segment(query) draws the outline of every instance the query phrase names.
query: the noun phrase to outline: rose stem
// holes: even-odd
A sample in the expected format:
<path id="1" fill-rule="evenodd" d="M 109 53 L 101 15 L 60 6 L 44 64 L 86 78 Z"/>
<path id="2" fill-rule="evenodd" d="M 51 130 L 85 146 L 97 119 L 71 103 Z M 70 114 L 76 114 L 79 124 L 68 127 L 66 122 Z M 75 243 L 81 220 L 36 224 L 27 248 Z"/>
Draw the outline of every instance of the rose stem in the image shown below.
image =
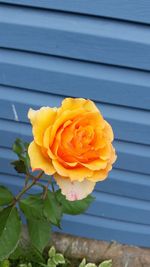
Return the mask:
<path id="1" fill-rule="evenodd" d="M 25 186 L 19 194 L 15 197 L 13 205 L 14 203 L 15 205 L 17 201 L 18 202 L 24 193 L 26 193 L 31 187 L 32 189 L 32 186 L 36 184 L 37 181 L 41 178 L 44 173 L 43 171 L 41 172 L 36 176 L 34 177 L 33 175 L 32 178 L 33 180 L 31 184 L 27 186 Z M 31 177 L 30 175 L 29 177 Z"/>

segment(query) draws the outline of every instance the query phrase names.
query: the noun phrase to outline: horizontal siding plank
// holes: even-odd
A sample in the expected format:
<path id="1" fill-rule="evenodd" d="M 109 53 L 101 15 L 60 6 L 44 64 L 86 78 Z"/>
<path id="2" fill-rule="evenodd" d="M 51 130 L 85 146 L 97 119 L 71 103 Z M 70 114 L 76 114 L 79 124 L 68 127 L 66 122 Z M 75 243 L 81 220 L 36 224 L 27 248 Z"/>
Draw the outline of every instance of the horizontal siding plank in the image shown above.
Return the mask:
<path id="1" fill-rule="evenodd" d="M 96 188 L 97 191 L 100 192 L 110 193 L 113 194 L 132 198 L 141 199 L 150 201 L 150 193 L 149 195 L 150 189 L 150 180 L 148 175 L 138 174 L 140 173 L 135 172 L 123 171 L 115 169 L 113 169 L 113 171 L 109 173 L 109 178 L 104 181 L 100 183 L 97 183 Z"/>
<path id="2" fill-rule="evenodd" d="M 64 219 L 62 224 L 62 228 L 65 233 L 71 234 L 73 233 L 74 235 L 86 237 L 98 240 L 115 241 L 113 240 L 123 243 L 132 245 L 136 245 L 144 247 L 149 247 L 150 245 L 150 227 L 147 225 L 143 225 L 118 221 L 96 217 L 88 215 L 82 215 L 74 217 L 67 215 Z"/>
<path id="3" fill-rule="evenodd" d="M 115 138 L 120 140 L 133 142 L 150 145 L 150 113 L 146 111 L 135 110 L 118 106 L 111 106 L 107 104 L 95 103 L 100 110 L 105 118 L 112 126 L 115 134 Z M 27 116 L 28 111 L 31 106 L 34 109 L 38 109 L 42 106 L 59 106 L 64 98 L 49 94 L 45 94 L 42 100 L 42 94 L 26 92 L 26 95 L 24 99 L 28 99 L 28 103 L 21 103 L 21 98 L 17 103 L 15 96 L 17 94 L 13 94 L 13 88 L 10 92 L 11 97 L 7 101 L 8 92 L 6 88 L 5 96 L 0 88 L 0 91 L 3 95 L 3 99 L 0 100 L 0 118 L 4 120 L 5 119 L 22 122 L 29 123 L 29 120 Z M 6 123 L 6 130 L 10 131 L 9 130 L 9 126 L 10 122 Z M 23 90 L 20 90 L 19 94 L 22 94 Z M 2 121 L 3 125 L 5 123 Z M 19 124 L 17 127 L 19 128 Z M 34 99 L 34 101 L 31 100 Z"/>
<path id="4" fill-rule="evenodd" d="M 60 13 L 48 11 L 28 9 L 29 8 L 10 7 L 1 5 L 0 10 L 0 39 L 1 47 L 4 47 L 48 54 L 64 57 L 101 63 L 110 64 L 141 69 L 150 70 L 150 48 L 149 27 L 144 25 L 139 25 L 122 22 L 111 21 L 103 19 L 84 17 L 77 15 Z"/>
<path id="5" fill-rule="evenodd" d="M 0 149 L 0 159 L 1 165 L 0 172 L 5 174 L 6 173 L 10 175 L 13 174 L 11 175 L 15 175 L 16 173 L 16 172 L 11 164 L 11 162 L 17 159 L 17 156 L 13 153 L 11 149 L 1 148 Z"/>
<path id="6" fill-rule="evenodd" d="M 17 4 L 25 6 L 38 7 L 49 9 L 60 10 L 64 11 L 75 12 L 84 14 L 88 14 L 97 16 L 101 16 L 121 19 L 147 23 L 150 23 L 150 4 L 149 0 L 145 0 L 139 1 L 135 0 L 129 1 L 131 0 L 125 0 L 119 1 L 121 0 L 100 0 L 102 1 L 96 0 L 91 2 L 91 0 L 86 0 L 86 4 L 84 1 L 80 0 L 75 0 L 77 1 L 71 0 L 60 0 L 54 1 L 56 0 L 32 0 L 28 1 L 24 0 L 0 0 L 1 3 Z"/>
<path id="7" fill-rule="evenodd" d="M 114 104 L 124 105 L 134 107 L 146 109 L 150 110 L 150 74 L 142 71 L 136 71 L 101 65 L 90 63 L 80 62 L 72 60 L 62 59 L 49 56 L 37 55 L 29 53 L 13 51 L 2 49 L 0 51 L 0 84 L 10 86 L 21 87 L 30 90 L 36 90 L 41 92 L 45 92 L 62 95 L 69 95 L 73 97 L 80 97 L 89 98 L 98 101 Z"/>
<path id="8" fill-rule="evenodd" d="M 23 188 L 25 181 L 25 177 L 23 176 L 10 175 L 2 173 L 0 173 L 0 185 L 3 185 L 8 187 L 14 195 L 18 194 L 19 192 Z M 32 188 L 25 194 L 26 196 L 31 193 L 34 194 L 38 192 L 38 193 L 41 192 L 42 189 L 38 186 L 37 187 L 36 185 Z M 43 182 L 44 184 L 44 181 Z"/>
<path id="9" fill-rule="evenodd" d="M 149 200 L 148 202 L 135 199 L 131 199 L 120 196 L 121 197 L 110 194 L 102 193 L 103 192 L 97 193 L 95 192 L 94 197 L 95 195 L 96 199 L 93 204 L 89 207 L 88 213 L 95 216 L 118 220 L 132 222 L 144 224 L 150 224 L 150 209 Z"/>
<path id="10" fill-rule="evenodd" d="M 19 177 L 15 175 L 9 174 L 9 175 L 5 173 L 0 173 L 0 185 L 2 185 L 6 186 L 15 194 L 17 194 L 23 186 L 24 185 L 24 181 L 23 177 Z"/>
<path id="11" fill-rule="evenodd" d="M 139 145 L 135 144 L 119 142 L 116 142 L 116 149 L 118 153 L 118 158 L 116 163 L 115 166 L 120 169 L 127 170 L 135 172 L 137 172 L 145 174 L 150 174 L 150 163 L 149 165 L 150 159 L 150 146 Z"/>
<path id="12" fill-rule="evenodd" d="M 0 120 L 0 146 L 6 147 L 11 149 L 12 145 L 17 137 L 22 139 L 26 141 L 31 141 L 32 137 L 31 136 L 31 127 L 28 125 L 23 123 L 19 123 L 17 124 L 13 122 L 3 120 Z"/>

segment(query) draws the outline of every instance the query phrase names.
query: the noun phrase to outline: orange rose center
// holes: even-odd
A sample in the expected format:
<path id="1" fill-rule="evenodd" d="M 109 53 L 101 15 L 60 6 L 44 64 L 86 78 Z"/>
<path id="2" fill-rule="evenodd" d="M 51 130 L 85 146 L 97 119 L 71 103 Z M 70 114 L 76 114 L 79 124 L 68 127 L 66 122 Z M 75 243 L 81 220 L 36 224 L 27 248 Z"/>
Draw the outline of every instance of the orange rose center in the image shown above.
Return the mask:
<path id="1" fill-rule="evenodd" d="M 81 116 L 71 121 L 68 121 L 58 129 L 57 133 L 56 133 L 54 141 L 51 147 L 52 152 L 58 157 L 58 161 L 59 161 L 66 167 L 68 167 L 66 162 L 71 163 L 77 163 L 77 165 L 75 166 L 71 166 L 72 168 L 77 166 L 79 167 L 80 166 L 80 162 L 85 163 L 86 163 L 99 158 L 100 154 L 100 151 L 98 146 L 96 149 L 97 143 L 97 139 L 101 139 L 101 132 L 97 133 L 95 127 L 91 124 L 95 122 L 93 117 L 91 121 L 91 117 L 88 119 L 86 115 L 85 117 L 81 115 Z"/>
<path id="2" fill-rule="evenodd" d="M 89 144 L 90 144 L 93 139 L 94 135 L 94 131 L 92 126 L 89 125 L 85 127 L 81 126 L 79 128 L 75 129 L 75 130 L 72 142 L 76 148 L 81 147 L 83 147 Z"/>

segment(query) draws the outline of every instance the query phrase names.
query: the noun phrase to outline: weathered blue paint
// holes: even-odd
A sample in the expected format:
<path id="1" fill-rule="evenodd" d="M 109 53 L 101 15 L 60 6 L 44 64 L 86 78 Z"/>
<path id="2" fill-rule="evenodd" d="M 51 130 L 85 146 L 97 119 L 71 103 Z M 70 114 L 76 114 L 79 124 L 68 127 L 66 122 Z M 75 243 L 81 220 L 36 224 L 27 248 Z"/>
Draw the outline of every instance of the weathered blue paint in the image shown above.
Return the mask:
<path id="1" fill-rule="evenodd" d="M 59 106 L 65 96 L 90 98 L 94 100 L 106 118 L 112 125 L 115 132 L 115 140 L 114 144 L 117 150 L 118 158 L 113 170 L 106 181 L 97 184 L 95 192 L 96 201 L 89 209 L 86 214 L 76 217 L 66 216 L 63 222 L 64 232 L 105 240 L 116 240 L 120 242 L 150 247 L 150 176 L 150 60 L 150 26 L 144 24 L 129 22 L 129 20 L 150 23 L 149 14 L 150 2 L 145 0 L 141 2 L 125 0 L 86 1 L 86 7 L 84 1 L 78 0 L 78 4 L 71 0 L 58 1 L 50 0 L 35 0 L 31 1 L 7 0 L 0 2 L 0 118 L 0 183 L 7 184 L 15 193 L 22 186 L 24 179 L 16 174 L 10 163 L 15 157 L 11 150 L 12 143 L 17 136 L 28 141 L 32 140 L 31 129 L 27 116 L 29 106 L 36 109 L 44 105 Z M 127 21 L 118 20 L 123 19 Z"/>
<path id="2" fill-rule="evenodd" d="M 0 84 L 13 86 L 43 92 L 47 92 L 64 96 L 69 95 L 90 98 L 97 101 L 126 106 L 137 107 L 150 110 L 150 76 L 148 72 L 121 68 L 114 66 L 90 63 L 79 61 L 38 54 L 24 52 L 5 49 L 0 49 Z"/>
<path id="3" fill-rule="evenodd" d="M 25 6 L 38 7 L 49 9 L 66 11 L 75 12 L 81 14 L 88 14 L 98 16 L 107 17 L 126 20 L 138 22 L 150 23 L 150 4 L 149 0 L 144 0 L 140 1 L 134 0 L 120 0 L 96 0 L 92 1 L 90 0 L 86 0 L 86 2 L 82 0 L 62 0 L 32 0 L 28 1 L 24 0 L 0 0 L 0 3 L 4 3 L 17 4 Z"/>
<path id="4" fill-rule="evenodd" d="M 50 54 L 63 57 L 72 58 L 88 61 L 122 66 L 150 70 L 150 56 L 149 33 L 149 27 L 146 25 L 137 25 L 124 22 L 108 20 L 101 18 L 95 18 L 83 17 L 80 15 L 67 14 L 50 11 L 31 9 L 20 7 L 11 7 L 0 5 L 0 17 L 2 21 L 0 33 L 1 46 L 5 47 L 41 53 Z M 24 18 L 23 23 L 21 23 L 22 18 Z"/>

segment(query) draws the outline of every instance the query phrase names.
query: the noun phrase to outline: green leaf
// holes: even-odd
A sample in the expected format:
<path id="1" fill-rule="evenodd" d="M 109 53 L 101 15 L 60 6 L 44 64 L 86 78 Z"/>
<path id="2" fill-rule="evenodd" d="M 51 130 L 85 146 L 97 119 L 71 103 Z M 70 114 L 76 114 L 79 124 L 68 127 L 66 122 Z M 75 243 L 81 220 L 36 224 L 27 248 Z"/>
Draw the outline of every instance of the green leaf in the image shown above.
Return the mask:
<path id="1" fill-rule="evenodd" d="M 13 201 L 14 198 L 12 194 L 6 187 L 2 186 L 0 186 L 0 204 L 1 206 L 9 204 Z"/>
<path id="2" fill-rule="evenodd" d="M 21 232 L 21 222 L 18 213 L 17 209 L 13 207 L 7 207 L 0 212 L 0 261 L 1 261 L 7 258 L 16 248 L 18 244 Z"/>
<path id="3" fill-rule="evenodd" d="M 16 139 L 16 140 L 13 145 L 13 149 L 14 153 L 16 153 L 18 157 L 18 160 L 15 161 L 10 164 L 14 165 L 15 170 L 19 173 L 25 173 L 25 175 L 30 167 L 30 160 L 28 154 L 28 148 L 29 144 L 25 142 L 24 142 L 20 139 Z"/>
<path id="4" fill-rule="evenodd" d="M 13 146 L 12 150 L 14 150 L 12 151 L 18 155 L 18 157 L 20 157 L 20 156 L 23 152 L 24 151 L 23 147 L 22 142 L 19 138 L 17 138 L 14 143 Z"/>
<path id="5" fill-rule="evenodd" d="M 55 256 L 56 252 L 56 250 L 54 246 L 53 246 L 49 249 L 48 254 L 49 258 L 51 258 Z"/>
<path id="6" fill-rule="evenodd" d="M 86 263 L 86 259 L 84 257 L 82 261 L 79 266 L 80 267 L 85 267 Z"/>
<path id="7" fill-rule="evenodd" d="M 47 264 L 48 267 L 56 267 L 56 265 L 53 261 L 52 259 L 48 259 Z"/>
<path id="8" fill-rule="evenodd" d="M 101 267 L 112 267 L 112 260 L 107 260 L 103 262 L 98 266 Z"/>
<path id="9" fill-rule="evenodd" d="M 53 224 L 59 227 L 60 227 L 60 222 L 62 215 L 62 208 L 60 204 L 56 198 L 54 193 L 50 191 L 48 191 L 46 198 L 44 201 L 44 214 L 47 219 Z"/>
<path id="10" fill-rule="evenodd" d="M 32 245 L 41 252 L 42 252 L 45 246 L 49 240 L 50 236 L 50 222 L 47 221 L 44 215 L 43 210 L 43 205 L 44 201 L 45 200 L 41 199 L 41 194 L 36 194 L 38 195 L 32 195 L 25 199 L 22 199 L 19 204 L 20 207 L 24 214 L 27 219 L 27 221 L 29 233 L 31 240 Z"/>
<path id="11" fill-rule="evenodd" d="M 9 259 L 8 261 L 7 259 L 5 260 L 0 263 L 0 267 L 9 267 L 10 265 Z"/>
<path id="12" fill-rule="evenodd" d="M 27 152 L 29 145 L 29 143 L 28 142 L 24 142 L 24 146 Z"/>
<path id="13" fill-rule="evenodd" d="M 47 244 L 50 239 L 50 224 L 49 222 L 38 219 L 29 219 L 31 220 L 27 220 L 28 229 L 32 245 L 41 252 L 43 252 L 43 250 Z"/>
<path id="14" fill-rule="evenodd" d="M 41 219 L 43 218 L 44 220 L 43 207 L 43 203 L 44 203 L 42 199 L 41 198 L 41 194 L 36 194 L 38 195 L 31 195 L 25 199 L 22 199 L 19 203 L 20 208 L 24 214 L 25 214 L 26 218 L 30 219 L 34 218 Z"/>
<path id="15" fill-rule="evenodd" d="M 56 265 L 60 264 L 64 264 L 65 262 L 64 256 L 62 254 L 58 253 L 53 257 L 53 261 Z"/>
<path id="16" fill-rule="evenodd" d="M 87 265 L 86 263 L 86 267 L 97 267 L 96 264 L 92 263 L 88 263 Z"/>
<path id="17" fill-rule="evenodd" d="M 41 253 L 29 242 L 25 245 L 24 240 L 21 240 L 21 242 L 19 242 L 19 244 L 15 251 L 11 254 L 9 258 L 12 260 L 24 259 L 30 261 L 35 262 L 37 263 L 42 262 L 44 263 L 45 261 Z"/>
<path id="18" fill-rule="evenodd" d="M 27 169 L 27 171 L 30 167 L 30 159 L 28 153 L 26 153 L 24 160 L 25 165 Z"/>
<path id="19" fill-rule="evenodd" d="M 56 196 L 58 200 L 61 204 L 63 209 L 63 213 L 69 214 L 71 215 L 75 215 L 79 214 L 84 213 L 92 202 L 93 202 L 94 198 L 90 195 L 85 198 L 82 200 L 72 201 L 68 201 L 65 197 L 65 196 L 61 194 L 61 190 L 57 190 L 59 191 L 56 191 Z"/>
<path id="20" fill-rule="evenodd" d="M 18 173 L 22 173 L 26 174 L 27 173 L 27 169 L 24 161 L 21 159 L 22 160 L 17 160 L 10 163 L 13 165 L 15 169 Z"/>

